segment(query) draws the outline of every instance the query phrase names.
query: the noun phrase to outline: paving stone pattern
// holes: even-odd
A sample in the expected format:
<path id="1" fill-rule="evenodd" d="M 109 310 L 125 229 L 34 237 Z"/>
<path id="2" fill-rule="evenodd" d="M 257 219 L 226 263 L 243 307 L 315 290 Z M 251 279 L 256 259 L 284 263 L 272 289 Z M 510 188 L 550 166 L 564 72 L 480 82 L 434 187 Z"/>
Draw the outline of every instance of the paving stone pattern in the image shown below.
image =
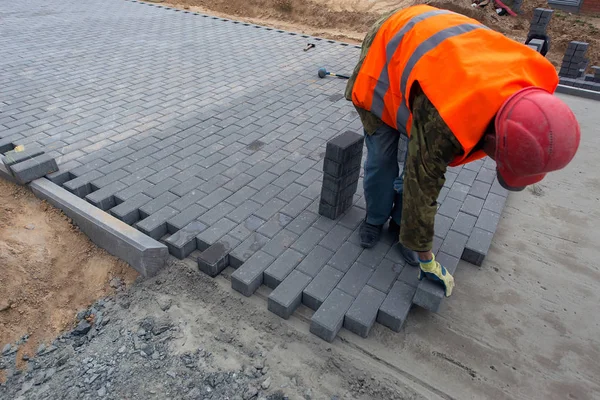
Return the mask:
<path id="1" fill-rule="evenodd" d="M 385 236 L 374 249 L 364 250 L 359 246 L 358 227 L 365 214 L 361 168 L 349 209 L 333 220 L 319 214 L 327 142 L 346 131 L 362 132 L 361 122 L 351 104 L 343 99 L 344 80 L 316 77 L 319 66 L 342 72 L 352 71 L 360 50 L 355 46 L 164 7 L 127 0 L 85 1 L 35 1 L 0 3 L 3 22 L 0 46 L 4 57 L 0 58 L 0 147 L 5 153 L 17 144 L 36 145 L 58 162 L 60 170 L 47 175 L 50 180 L 144 233 L 165 243 L 172 255 L 182 258 L 201 252 L 198 269 L 214 276 L 228 266 L 237 268 L 231 276 L 232 287 L 249 297 L 263 284 L 273 289 L 267 301 L 269 310 L 287 319 L 301 303 L 315 310 L 310 332 L 332 341 L 342 327 L 365 337 L 376 321 L 396 331 L 400 329 L 415 299 L 434 312 L 444 298 L 440 287 L 428 281 L 418 282 L 416 268 L 405 266 L 391 236 Z M 494 178 L 494 163 L 488 159 L 448 170 L 436 222 L 435 253 L 453 271 L 461 257 L 480 265 L 488 249 L 507 195 Z M 315 43 L 317 47 L 305 52 L 307 42 Z"/>

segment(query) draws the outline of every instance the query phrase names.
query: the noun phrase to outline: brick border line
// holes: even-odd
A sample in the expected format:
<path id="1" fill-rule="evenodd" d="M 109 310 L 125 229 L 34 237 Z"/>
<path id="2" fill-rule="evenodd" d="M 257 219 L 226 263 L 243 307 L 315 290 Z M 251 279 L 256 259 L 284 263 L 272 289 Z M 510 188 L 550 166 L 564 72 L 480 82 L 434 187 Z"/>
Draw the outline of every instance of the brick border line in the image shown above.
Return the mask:
<path id="1" fill-rule="evenodd" d="M 563 85 L 559 84 L 557 87 L 555 92 L 565 94 L 571 95 L 579 97 L 593 100 L 600 101 L 600 92 L 585 89 L 576 87 Z"/>
<path id="2" fill-rule="evenodd" d="M 153 3 L 148 1 L 138 0 L 123 0 L 134 3 L 137 3 L 167 10 L 171 10 L 177 12 L 181 12 L 185 14 L 190 14 L 221 21 L 224 22 L 231 22 L 235 24 L 240 24 L 245 26 L 257 28 L 280 33 L 285 33 L 292 36 L 299 36 L 303 38 L 310 39 L 317 41 L 324 41 L 333 44 L 338 44 L 347 47 L 353 47 L 357 49 L 361 49 L 361 46 L 350 43 L 308 35 L 301 33 L 274 28 L 269 27 L 245 22 L 233 19 L 222 18 L 217 16 L 184 10 L 172 7 L 164 6 L 159 3 Z"/>

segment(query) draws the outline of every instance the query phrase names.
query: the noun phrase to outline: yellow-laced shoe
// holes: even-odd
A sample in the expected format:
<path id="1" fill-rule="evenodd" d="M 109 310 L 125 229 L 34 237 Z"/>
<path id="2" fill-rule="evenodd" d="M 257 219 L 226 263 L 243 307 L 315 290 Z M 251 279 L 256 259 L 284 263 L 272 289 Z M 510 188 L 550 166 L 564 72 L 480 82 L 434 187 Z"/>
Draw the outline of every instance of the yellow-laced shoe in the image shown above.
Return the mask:
<path id="1" fill-rule="evenodd" d="M 440 263 L 435 260 L 435 256 L 433 256 L 431 260 L 427 262 L 420 261 L 419 281 L 425 277 L 435 282 L 439 282 L 444 286 L 445 290 L 445 296 L 448 297 L 450 296 L 454 287 L 454 278 Z"/>

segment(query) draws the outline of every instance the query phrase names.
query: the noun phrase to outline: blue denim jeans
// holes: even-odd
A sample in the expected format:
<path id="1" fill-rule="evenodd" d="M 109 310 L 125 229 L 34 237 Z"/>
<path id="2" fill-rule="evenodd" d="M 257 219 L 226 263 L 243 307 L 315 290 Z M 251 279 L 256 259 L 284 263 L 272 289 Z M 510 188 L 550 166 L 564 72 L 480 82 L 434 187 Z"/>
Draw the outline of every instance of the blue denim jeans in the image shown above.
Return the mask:
<path id="1" fill-rule="evenodd" d="M 401 133 L 387 125 L 383 125 L 372 135 L 365 134 L 365 139 L 367 150 L 367 155 L 364 167 L 364 174 L 363 183 L 367 214 L 367 223 L 375 225 L 381 225 L 386 223 L 390 217 L 400 226 L 402 211 L 402 200 L 404 167 L 399 175 L 398 148 Z"/>

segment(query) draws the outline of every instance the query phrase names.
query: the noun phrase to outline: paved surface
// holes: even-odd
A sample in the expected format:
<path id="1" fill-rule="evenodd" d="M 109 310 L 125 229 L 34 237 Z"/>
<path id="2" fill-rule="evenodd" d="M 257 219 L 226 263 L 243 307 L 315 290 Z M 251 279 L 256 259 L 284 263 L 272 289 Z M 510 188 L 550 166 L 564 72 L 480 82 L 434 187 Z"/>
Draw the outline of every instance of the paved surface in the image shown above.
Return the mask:
<path id="1" fill-rule="evenodd" d="M 436 311 L 441 301 L 440 288 L 428 282 L 417 283 L 415 269 L 404 266 L 390 236 L 372 250 L 363 251 L 358 245 L 357 228 L 365 213 L 361 179 L 352 209 L 335 221 L 317 215 L 326 142 L 346 130 L 361 132 L 361 123 L 351 105 L 342 98 L 345 82 L 337 79 L 317 79 L 317 68 L 324 65 L 335 71 L 351 72 L 360 52 L 357 48 L 323 40 L 314 41 L 316 48 L 304 53 L 308 37 L 124 0 L 43 2 L 38 0 L 25 4 L 0 1 L 0 46 L 4 51 L 0 64 L 0 138 L 22 144 L 36 143 L 57 160 L 62 171 L 52 177 L 55 182 L 148 234 L 169 244 L 173 255 L 195 255 L 218 243 L 225 247 L 230 265 L 254 276 L 245 288 L 250 295 L 268 274 L 286 283 L 286 293 L 295 293 L 297 297 L 280 299 L 287 313 L 300 301 L 317 309 L 324 300 L 335 303 L 333 315 L 323 308 L 316 315 L 320 325 L 330 323 L 326 336 L 337 329 L 347 311 L 348 326 L 363 333 L 382 307 L 382 320 L 395 329 L 401 326 L 412 302 Z M 465 248 L 487 252 L 507 195 L 494 181 L 493 164 L 488 160 L 453 169 L 448 174 L 436 225 L 435 250 L 451 271 L 456 268 Z"/>

